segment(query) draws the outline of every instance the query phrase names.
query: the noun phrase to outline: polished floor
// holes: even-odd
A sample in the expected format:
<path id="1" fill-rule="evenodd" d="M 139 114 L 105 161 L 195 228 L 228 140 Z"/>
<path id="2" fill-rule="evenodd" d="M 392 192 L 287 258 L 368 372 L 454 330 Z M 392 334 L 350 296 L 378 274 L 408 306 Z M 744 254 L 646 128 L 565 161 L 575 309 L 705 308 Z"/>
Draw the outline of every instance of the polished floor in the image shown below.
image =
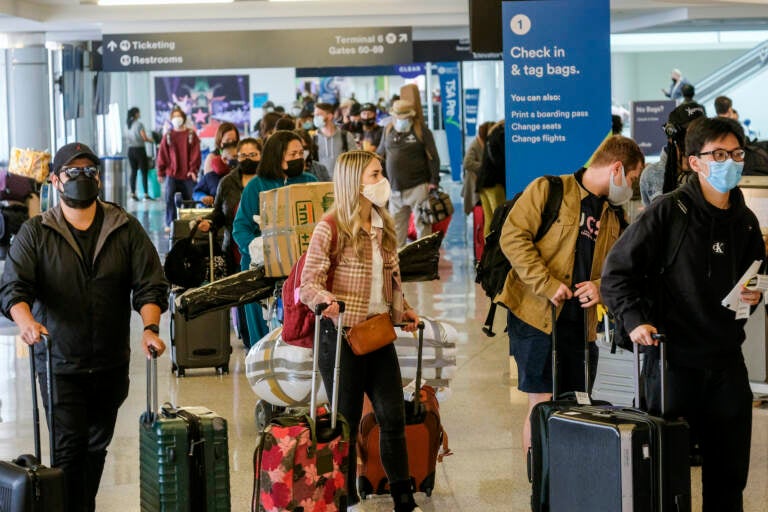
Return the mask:
<path id="1" fill-rule="evenodd" d="M 418 493 L 416 499 L 423 510 L 431 512 L 504 512 L 529 510 L 529 486 L 521 446 L 520 433 L 526 408 L 526 396 L 516 390 L 516 372 L 508 357 L 508 343 L 503 331 L 503 314 L 497 318 L 497 337 L 487 338 L 480 329 L 488 305 L 484 294 L 474 283 L 470 239 L 460 208 L 458 186 L 446 183 L 457 206 L 441 260 L 439 281 L 406 285 L 407 297 L 420 313 L 452 324 L 459 331 L 457 372 L 450 386 L 450 396 L 441 405 L 442 418 L 454 454 L 438 465 L 436 489 L 430 499 Z M 230 375 L 216 376 L 212 370 L 190 370 L 185 378 L 178 379 L 170 373 L 170 359 L 165 355 L 160 362 L 160 400 L 180 405 L 206 405 L 229 420 L 232 511 L 249 511 L 253 478 L 252 456 L 257 434 L 254 422 L 255 397 L 244 375 L 245 348 L 234 337 Z M 131 365 L 131 389 L 129 398 L 120 411 L 115 436 L 111 446 L 97 504 L 100 511 L 139 511 L 138 419 L 145 406 L 145 360 L 135 349 Z M 0 330 L 0 459 L 5 460 L 32 450 L 31 415 L 27 351 L 17 339 L 12 325 L 5 324 Z M 768 410 L 755 408 L 751 470 L 745 498 L 747 512 L 768 512 Z M 162 207 L 161 203 L 131 202 L 126 206 L 145 224 L 162 254 L 167 250 L 167 239 L 162 230 Z M 391 500 L 379 497 L 366 501 L 364 511 L 391 511 Z M 699 473 L 694 471 L 694 511 L 701 510 Z M 132 332 L 137 341 L 141 333 L 139 315 L 134 315 Z M 167 337 L 168 321 L 164 314 L 162 331 Z"/>

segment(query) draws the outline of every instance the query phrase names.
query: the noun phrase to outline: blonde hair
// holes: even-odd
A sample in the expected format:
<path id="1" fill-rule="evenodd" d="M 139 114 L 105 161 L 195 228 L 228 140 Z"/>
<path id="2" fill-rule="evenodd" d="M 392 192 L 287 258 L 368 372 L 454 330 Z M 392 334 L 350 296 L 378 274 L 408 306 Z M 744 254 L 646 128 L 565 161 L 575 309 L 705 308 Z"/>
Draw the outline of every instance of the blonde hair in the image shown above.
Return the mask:
<path id="1" fill-rule="evenodd" d="M 354 150 L 341 154 L 337 159 L 334 170 L 334 207 L 331 213 L 335 217 L 337 232 L 337 245 L 333 255 L 338 255 L 347 246 L 351 246 L 358 257 L 362 257 L 363 249 L 360 235 L 362 231 L 362 220 L 360 214 L 360 197 L 363 173 L 367 166 L 375 159 L 381 161 L 380 157 L 372 152 L 360 150 Z M 383 229 L 382 246 L 384 250 L 394 252 L 397 246 L 393 219 L 386 209 L 372 205 L 383 220 Z"/>

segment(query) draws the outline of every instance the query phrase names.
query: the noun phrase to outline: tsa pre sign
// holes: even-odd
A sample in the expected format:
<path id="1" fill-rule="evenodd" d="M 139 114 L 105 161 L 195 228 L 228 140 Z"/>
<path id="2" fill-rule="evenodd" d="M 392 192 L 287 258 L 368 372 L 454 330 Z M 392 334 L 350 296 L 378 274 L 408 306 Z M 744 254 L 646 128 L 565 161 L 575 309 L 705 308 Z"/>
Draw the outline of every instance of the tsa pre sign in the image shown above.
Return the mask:
<path id="1" fill-rule="evenodd" d="M 450 164 L 452 179 L 457 182 L 461 180 L 462 157 L 463 153 L 461 104 L 460 99 L 460 79 L 459 66 L 457 62 L 437 63 L 437 69 L 440 81 L 442 113 L 444 127 L 448 144 Z"/>
<path id="2" fill-rule="evenodd" d="M 535 178 L 547 174 L 569 174 L 583 166 L 611 129 L 610 75 L 610 24 L 609 0 L 540 0 L 503 3 L 502 27 L 504 44 L 506 168 L 507 197 L 511 197 Z"/>

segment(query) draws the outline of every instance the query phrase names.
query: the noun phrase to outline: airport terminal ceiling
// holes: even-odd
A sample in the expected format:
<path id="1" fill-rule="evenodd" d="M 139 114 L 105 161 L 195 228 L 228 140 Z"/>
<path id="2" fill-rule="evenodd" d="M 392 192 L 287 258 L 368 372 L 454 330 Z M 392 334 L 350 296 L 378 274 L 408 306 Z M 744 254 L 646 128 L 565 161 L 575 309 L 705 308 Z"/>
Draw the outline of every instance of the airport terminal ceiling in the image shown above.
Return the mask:
<path id="1" fill-rule="evenodd" d="M 153 0 L 151 6 L 98 6 L 99 0 L 0 0 L 0 32 L 68 32 L 87 31 L 91 34 L 170 31 L 235 30 L 368 26 L 413 26 L 415 38 L 419 38 L 419 29 L 426 29 L 429 38 L 441 38 L 434 31 L 443 29 L 446 38 L 455 37 L 458 29 L 467 36 L 469 0 L 315 0 L 293 1 L 259 0 L 233 0 L 229 3 L 186 5 L 161 5 L 162 0 Z M 675 30 L 758 30 L 768 27 L 768 0 L 611 0 L 612 33 Z"/>

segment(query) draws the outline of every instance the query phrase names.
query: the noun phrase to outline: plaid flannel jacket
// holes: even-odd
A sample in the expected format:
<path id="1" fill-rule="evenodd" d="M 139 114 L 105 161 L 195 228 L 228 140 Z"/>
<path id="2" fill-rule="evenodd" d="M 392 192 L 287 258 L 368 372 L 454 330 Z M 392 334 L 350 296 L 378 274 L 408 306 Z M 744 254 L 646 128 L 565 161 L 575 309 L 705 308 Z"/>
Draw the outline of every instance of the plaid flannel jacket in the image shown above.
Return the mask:
<path id="1" fill-rule="evenodd" d="M 346 307 L 344 322 L 346 328 L 366 320 L 371 290 L 372 272 L 372 241 L 366 233 L 362 232 L 364 252 L 361 260 L 350 246 L 345 247 L 339 255 L 334 272 L 332 290 L 326 290 L 327 273 L 331 263 L 331 251 L 332 229 L 326 221 L 320 221 L 315 228 L 309 246 L 301 278 L 300 293 L 300 300 L 313 310 L 317 304 L 337 300 L 345 301 Z M 401 321 L 403 312 L 409 308 L 403 296 L 397 252 L 382 250 L 383 268 L 384 298 L 389 305 L 393 322 L 397 323 Z M 379 243 L 382 238 L 382 229 L 374 227 Z"/>

